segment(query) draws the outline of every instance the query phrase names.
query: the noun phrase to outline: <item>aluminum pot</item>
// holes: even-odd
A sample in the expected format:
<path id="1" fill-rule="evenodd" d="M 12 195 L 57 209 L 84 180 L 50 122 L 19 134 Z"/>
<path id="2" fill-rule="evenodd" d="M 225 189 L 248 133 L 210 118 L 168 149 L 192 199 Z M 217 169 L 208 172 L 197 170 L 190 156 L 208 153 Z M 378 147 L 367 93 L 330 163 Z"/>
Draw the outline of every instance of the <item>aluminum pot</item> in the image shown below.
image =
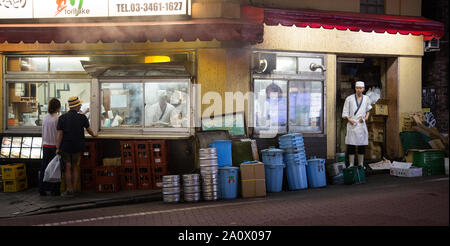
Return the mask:
<path id="1" fill-rule="evenodd" d="M 205 193 L 204 191 L 203 196 L 204 200 L 217 200 L 218 198 L 218 192 L 209 192 Z"/>
<path id="2" fill-rule="evenodd" d="M 200 159 L 200 167 L 211 166 L 218 166 L 218 159 L 216 158 L 214 159 Z"/>
<path id="3" fill-rule="evenodd" d="M 200 174 L 184 174 L 183 177 L 183 181 L 198 181 L 200 178 Z"/>
<path id="4" fill-rule="evenodd" d="M 218 171 L 218 166 L 203 166 L 200 168 L 200 172 L 203 173 L 207 174 L 208 173 L 217 173 Z"/>
<path id="5" fill-rule="evenodd" d="M 217 192 L 218 190 L 218 185 L 204 185 L 203 188 L 203 192 L 206 193 L 213 192 Z"/>
<path id="6" fill-rule="evenodd" d="M 179 187 L 180 185 L 180 183 L 176 182 L 172 182 L 174 183 L 162 183 L 162 187 L 164 190 L 164 188 Z"/>
<path id="7" fill-rule="evenodd" d="M 163 183 L 166 183 L 179 182 L 180 176 L 178 175 L 166 175 L 164 176 L 163 177 Z"/>
<path id="8" fill-rule="evenodd" d="M 200 185 L 196 185 L 198 186 L 185 186 L 183 190 L 184 192 L 185 193 L 199 193 L 200 191 Z"/>
<path id="9" fill-rule="evenodd" d="M 199 149 L 199 154 L 200 158 L 205 156 L 216 155 L 217 153 L 216 148 L 203 148 Z"/>
<path id="10" fill-rule="evenodd" d="M 169 203 L 174 203 L 179 202 L 180 198 L 180 195 L 178 194 L 175 194 L 171 195 L 164 195 L 163 197 L 163 201 Z"/>
<path id="11" fill-rule="evenodd" d="M 164 195 L 167 194 L 175 194 L 180 193 L 180 187 L 174 187 L 166 188 L 168 187 L 163 187 L 162 192 Z"/>
<path id="12" fill-rule="evenodd" d="M 202 181 L 202 185 L 218 185 L 218 179 L 206 179 Z"/>
<path id="13" fill-rule="evenodd" d="M 189 202 L 196 202 L 200 200 L 200 193 L 187 193 L 185 194 L 184 195 L 184 201 Z"/>
<path id="14" fill-rule="evenodd" d="M 183 184 L 184 187 L 191 186 L 196 186 L 200 184 L 200 180 L 192 181 L 192 180 L 190 181 L 184 181 Z"/>
<path id="15" fill-rule="evenodd" d="M 212 173 L 210 174 L 206 173 L 201 175 L 202 179 L 202 180 L 217 179 L 218 179 L 218 173 Z"/>

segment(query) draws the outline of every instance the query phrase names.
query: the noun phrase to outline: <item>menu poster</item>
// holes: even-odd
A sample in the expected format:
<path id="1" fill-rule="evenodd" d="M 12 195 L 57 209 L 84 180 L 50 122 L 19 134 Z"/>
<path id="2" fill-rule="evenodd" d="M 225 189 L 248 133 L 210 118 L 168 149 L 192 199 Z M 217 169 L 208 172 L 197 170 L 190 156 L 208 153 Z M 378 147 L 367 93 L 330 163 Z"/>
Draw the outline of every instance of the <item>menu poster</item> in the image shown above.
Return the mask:
<path id="1" fill-rule="evenodd" d="M 12 147 L 16 147 L 20 148 L 21 146 L 22 141 L 22 137 L 13 137 L 12 146 Z"/>
<path id="2" fill-rule="evenodd" d="M 35 137 L 34 136 L 33 141 L 32 147 L 41 147 L 42 145 L 42 137 Z"/>
<path id="3" fill-rule="evenodd" d="M 11 148 L 11 153 L 10 158 L 20 158 L 20 148 Z"/>
<path id="4" fill-rule="evenodd" d="M 0 158 L 9 158 L 10 152 L 10 147 L 2 147 L 1 150 Z"/>
<path id="5" fill-rule="evenodd" d="M 22 158 L 29 159 L 30 157 L 31 148 L 22 148 L 20 158 Z"/>
<path id="6" fill-rule="evenodd" d="M 2 143 L 2 147 L 10 147 L 11 145 L 12 140 L 11 137 L 3 137 Z"/>
<path id="7" fill-rule="evenodd" d="M 39 148 L 32 148 L 31 153 L 31 158 L 34 159 L 39 159 L 41 156 L 41 149 Z"/>
<path id="8" fill-rule="evenodd" d="M 25 148 L 31 147 L 32 143 L 32 137 L 23 137 L 22 144 L 22 148 L 26 147 Z"/>

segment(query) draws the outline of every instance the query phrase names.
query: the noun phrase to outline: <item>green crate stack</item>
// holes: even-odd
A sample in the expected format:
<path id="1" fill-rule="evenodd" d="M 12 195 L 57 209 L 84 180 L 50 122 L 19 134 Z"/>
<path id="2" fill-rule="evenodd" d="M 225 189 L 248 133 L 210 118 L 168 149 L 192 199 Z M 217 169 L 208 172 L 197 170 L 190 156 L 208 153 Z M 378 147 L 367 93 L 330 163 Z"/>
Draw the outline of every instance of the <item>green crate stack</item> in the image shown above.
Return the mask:
<path id="1" fill-rule="evenodd" d="M 354 166 L 355 167 L 343 168 L 344 182 L 344 184 L 358 184 L 365 183 L 366 181 L 365 176 L 365 172 L 363 168 L 362 167 Z"/>
<path id="2" fill-rule="evenodd" d="M 426 151 L 424 152 L 414 152 L 413 157 L 413 166 L 421 167 L 422 169 L 422 175 L 425 176 L 443 175 L 445 173 L 444 158 L 444 152 L 442 151 Z"/>

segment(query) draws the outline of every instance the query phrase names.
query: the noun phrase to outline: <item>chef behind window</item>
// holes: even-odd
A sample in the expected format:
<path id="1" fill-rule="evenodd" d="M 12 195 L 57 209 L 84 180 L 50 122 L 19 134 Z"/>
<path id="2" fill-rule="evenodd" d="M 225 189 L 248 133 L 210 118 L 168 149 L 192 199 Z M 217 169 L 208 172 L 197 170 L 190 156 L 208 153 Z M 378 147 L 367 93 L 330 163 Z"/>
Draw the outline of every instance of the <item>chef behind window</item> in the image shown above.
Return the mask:
<path id="1" fill-rule="evenodd" d="M 171 118 L 174 117 L 174 111 L 175 107 L 167 101 L 169 98 L 166 90 L 159 90 L 157 94 L 158 101 L 150 106 L 146 105 L 145 110 L 145 126 L 156 127 L 167 127 L 171 126 Z"/>

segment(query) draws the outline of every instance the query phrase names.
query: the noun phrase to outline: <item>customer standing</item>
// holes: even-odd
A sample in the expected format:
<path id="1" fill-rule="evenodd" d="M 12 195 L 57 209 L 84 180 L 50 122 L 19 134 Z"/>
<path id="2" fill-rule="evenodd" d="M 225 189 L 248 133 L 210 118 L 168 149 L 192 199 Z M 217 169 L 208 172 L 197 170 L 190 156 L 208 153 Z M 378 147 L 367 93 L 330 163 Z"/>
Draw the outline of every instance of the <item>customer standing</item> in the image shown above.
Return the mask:
<path id="1" fill-rule="evenodd" d="M 43 157 L 42 158 L 40 174 L 39 181 L 39 192 L 41 196 L 47 196 L 47 191 L 51 191 L 51 195 L 60 196 L 60 182 L 55 183 L 51 182 L 43 182 L 45 170 L 52 159 L 56 156 L 57 132 L 58 113 L 60 112 L 61 105 L 59 99 L 54 98 L 49 101 L 48 106 L 48 114 L 44 116 L 42 126 Z"/>
<path id="2" fill-rule="evenodd" d="M 84 128 L 91 136 L 96 137 L 97 133 L 92 130 L 89 124 L 89 122 L 86 116 L 79 113 L 81 106 L 81 102 L 78 97 L 70 97 L 68 100 L 70 111 L 59 117 L 57 128 L 58 133 L 57 142 L 57 153 L 60 153 L 62 158 L 62 167 L 65 175 L 66 187 L 66 192 L 62 195 L 67 196 L 73 196 L 76 191 L 76 187 L 79 176 L 79 171 L 77 167 L 81 154 L 85 149 L 85 135 Z"/>
<path id="3" fill-rule="evenodd" d="M 355 89 L 356 93 L 351 95 L 346 98 L 342 114 L 342 118 L 348 119 L 347 128 L 347 132 L 345 140 L 347 147 L 347 151 L 349 155 L 349 167 L 352 167 L 354 164 L 356 149 L 357 146 L 358 150 L 358 165 L 363 166 L 365 148 L 368 144 L 368 132 L 366 122 L 368 120 L 370 112 L 369 112 L 372 107 L 370 98 L 363 94 L 365 87 L 365 83 L 362 81 L 357 81 L 355 84 Z"/>

